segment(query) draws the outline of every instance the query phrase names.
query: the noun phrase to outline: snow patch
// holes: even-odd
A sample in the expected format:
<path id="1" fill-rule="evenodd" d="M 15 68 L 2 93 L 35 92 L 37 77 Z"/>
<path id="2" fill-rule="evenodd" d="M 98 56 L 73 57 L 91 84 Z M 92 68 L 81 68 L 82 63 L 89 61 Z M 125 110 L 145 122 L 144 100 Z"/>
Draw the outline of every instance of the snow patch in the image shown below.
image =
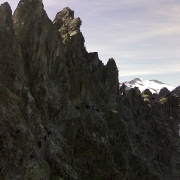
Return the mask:
<path id="1" fill-rule="evenodd" d="M 126 86 L 126 90 L 128 90 L 135 87 L 138 87 L 141 92 L 142 92 L 146 89 L 148 89 L 153 93 L 159 93 L 160 90 L 165 87 L 166 88 L 170 91 L 172 91 L 172 90 L 176 88 L 174 87 L 164 83 L 157 80 L 147 80 L 140 78 L 137 78 L 133 79 L 134 80 L 124 82 L 125 86 Z M 120 85 L 121 87 L 123 83 L 120 83 Z"/>

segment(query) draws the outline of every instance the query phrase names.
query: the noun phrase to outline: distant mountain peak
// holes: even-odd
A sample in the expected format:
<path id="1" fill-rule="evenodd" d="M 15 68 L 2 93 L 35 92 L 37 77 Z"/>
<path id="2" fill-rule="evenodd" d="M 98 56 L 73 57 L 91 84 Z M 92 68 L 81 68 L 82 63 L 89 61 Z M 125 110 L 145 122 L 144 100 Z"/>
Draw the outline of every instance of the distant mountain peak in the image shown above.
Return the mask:
<path id="1" fill-rule="evenodd" d="M 127 90 L 132 89 L 130 88 L 138 87 L 141 92 L 142 92 L 146 89 L 148 89 L 153 93 L 159 93 L 162 88 L 166 88 L 170 91 L 171 91 L 176 88 L 175 87 L 164 83 L 158 80 L 147 80 L 140 78 L 134 78 L 133 80 L 124 82 L 126 89 Z M 121 87 L 123 83 L 120 83 L 120 85 Z"/>

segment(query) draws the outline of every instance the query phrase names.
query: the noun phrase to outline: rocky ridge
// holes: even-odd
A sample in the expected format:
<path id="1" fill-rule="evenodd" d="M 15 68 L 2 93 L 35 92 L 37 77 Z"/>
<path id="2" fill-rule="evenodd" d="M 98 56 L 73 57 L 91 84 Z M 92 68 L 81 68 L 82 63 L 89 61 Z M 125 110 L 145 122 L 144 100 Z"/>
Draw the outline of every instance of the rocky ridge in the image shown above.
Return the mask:
<path id="1" fill-rule="evenodd" d="M 180 178 L 180 158 L 179 123 L 180 117 L 179 98 L 169 93 L 159 100 L 154 100 L 149 93 L 142 95 L 138 88 L 132 89 L 127 92 L 123 87 L 119 90 L 118 71 L 115 61 L 111 58 L 105 66 L 99 59 L 98 53 L 88 53 L 84 45 L 84 38 L 80 30 L 81 22 L 80 18 L 74 18 L 74 12 L 69 8 L 65 8 L 57 14 L 53 23 L 48 17 L 45 11 L 41 0 L 21 0 L 13 15 L 9 4 L 5 3 L 0 6 L 0 120 L 1 129 L 0 134 L 0 179 L 12 180 L 41 180 L 80 179 L 84 180 L 114 179 L 120 180 L 131 179 L 160 179 L 167 180 Z"/>

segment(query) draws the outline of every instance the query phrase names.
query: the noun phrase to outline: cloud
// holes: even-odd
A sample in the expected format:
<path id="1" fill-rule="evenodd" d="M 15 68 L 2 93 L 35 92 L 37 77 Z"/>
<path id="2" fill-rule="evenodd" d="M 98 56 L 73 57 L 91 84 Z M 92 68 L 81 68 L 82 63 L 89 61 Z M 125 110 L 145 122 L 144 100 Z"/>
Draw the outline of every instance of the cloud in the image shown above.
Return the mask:
<path id="1" fill-rule="evenodd" d="M 179 65 L 180 59 L 180 4 L 179 0 L 106 0 L 100 1 L 90 0 L 44 0 L 45 9 L 52 20 L 57 12 L 67 6 L 75 11 L 75 16 L 82 18 L 82 25 L 81 29 L 84 35 L 86 41 L 85 44 L 88 51 L 94 51 L 99 52 L 100 59 L 105 63 L 106 63 L 109 57 L 114 57 L 118 66 L 121 75 L 126 76 L 130 75 L 161 74 L 176 72 L 180 77 L 180 69 Z M 19 2 L 16 0 L 8 0 L 13 7 Z"/>
<path id="2" fill-rule="evenodd" d="M 180 40 L 180 26 L 179 22 L 180 16 L 180 4 L 178 1 L 170 0 L 130 0 L 126 1 L 114 1 L 108 2 L 106 1 L 94 3 L 93 15 L 89 14 L 87 15 L 93 19 L 97 16 L 98 21 L 96 20 L 82 29 L 85 33 L 86 43 L 87 49 L 91 51 L 98 51 L 100 59 L 101 59 L 106 63 L 107 59 L 113 56 L 117 63 L 121 75 L 125 76 L 129 75 L 154 74 L 163 74 L 167 73 L 180 72 L 179 61 L 180 63 Z"/>
<path id="3" fill-rule="evenodd" d="M 58 1 L 56 0 L 43 0 L 44 5 L 47 6 L 54 6 L 58 4 Z"/>
<path id="4" fill-rule="evenodd" d="M 165 72 L 162 68 L 148 69 L 141 70 L 135 69 L 121 69 L 120 67 L 119 74 L 121 77 L 130 76 L 135 76 L 148 75 L 152 75 L 167 74 L 176 73 L 180 72 L 180 65 L 179 67 L 173 66 L 172 68 L 168 67 L 166 67 L 166 71 Z"/>

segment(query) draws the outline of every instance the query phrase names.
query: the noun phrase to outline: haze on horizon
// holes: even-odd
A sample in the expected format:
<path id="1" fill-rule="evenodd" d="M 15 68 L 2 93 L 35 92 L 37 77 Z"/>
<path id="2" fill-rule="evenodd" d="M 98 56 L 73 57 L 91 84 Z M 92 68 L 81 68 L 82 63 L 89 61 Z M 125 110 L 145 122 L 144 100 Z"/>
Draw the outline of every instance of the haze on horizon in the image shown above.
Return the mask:
<path id="1" fill-rule="evenodd" d="M 100 58 L 105 64 L 109 58 L 113 57 L 115 60 L 119 70 L 119 81 L 121 82 L 133 79 L 137 77 L 147 79 L 157 79 L 165 83 L 175 86 L 180 86 L 180 1 L 176 0 L 106 0 L 100 1 L 90 0 L 92 1 L 84 0 L 43 0 L 45 8 L 49 18 L 53 20 L 57 12 L 61 10 L 65 7 L 70 7 L 75 13 L 75 17 L 80 17 L 82 21 L 82 25 L 81 30 L 85 38 L 85 45 L 88 52 L 98 52 Z M 19 0 L 5 0 L 11 5 L 13 12 L 19 2 Z M 0 0 L 0 5 L 6 1 Z"/>

